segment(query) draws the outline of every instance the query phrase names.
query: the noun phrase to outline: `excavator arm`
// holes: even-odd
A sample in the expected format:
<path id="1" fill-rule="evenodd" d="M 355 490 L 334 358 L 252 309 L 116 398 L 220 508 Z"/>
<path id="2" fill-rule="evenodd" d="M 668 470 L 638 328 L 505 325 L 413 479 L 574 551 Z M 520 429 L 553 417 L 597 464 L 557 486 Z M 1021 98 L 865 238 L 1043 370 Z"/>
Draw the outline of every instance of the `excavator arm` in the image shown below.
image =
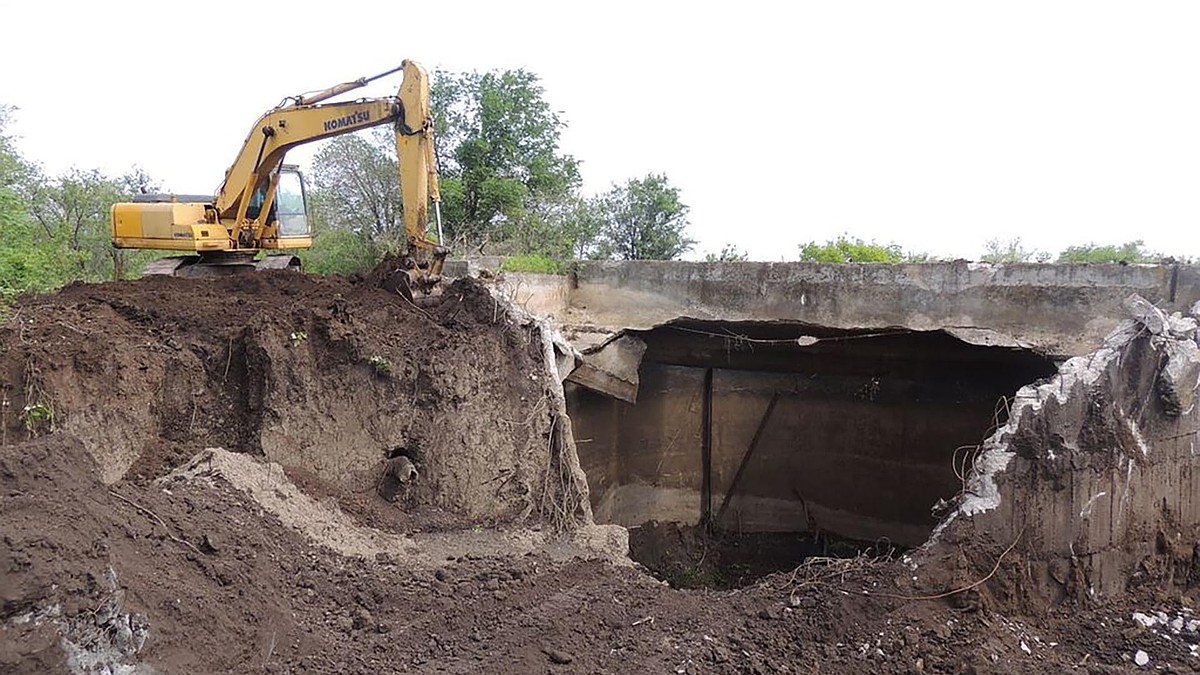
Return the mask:
<path id="1" fill-rule="evenodd" d="M 267 223 L 247 218 L 248 207 L 256 190 L 267 187 L 261 213 L 268 213 L 275 193 L 267 182 L 276 174 L 288 150 L 301 145 L 389 123 L 394 125 L 404 207 L 403 220 L 410 245 L 426 249 L 435 246 L 427 237 L 429 199 L 440 202 L 433 142 L 428 76 L 423 67 L 411 60 L 403 63 L 404 78 L 397 97 L 371 99 L 323 104 L 318 102 L 362 86 L 371 80 L 363 79 L 336 86 L 319 93 L 292 99 L 301 102 L 279 107 L 268 112 L 256 121 L 216 196 L 215 209 L 222 221 L 237 223 L 236 231 L 246 243 L 262 240 Z"/>

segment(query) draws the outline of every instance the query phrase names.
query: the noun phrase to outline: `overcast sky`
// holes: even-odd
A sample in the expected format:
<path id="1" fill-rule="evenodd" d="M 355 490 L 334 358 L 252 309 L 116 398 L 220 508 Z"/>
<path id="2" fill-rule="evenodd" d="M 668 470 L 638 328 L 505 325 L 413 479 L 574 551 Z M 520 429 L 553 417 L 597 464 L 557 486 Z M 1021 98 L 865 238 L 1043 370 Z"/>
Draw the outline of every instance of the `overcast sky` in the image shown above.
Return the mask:
<path id="1" fill-rule="evenodd" d="M 542 77 L 546 98 L 568 121 L 562 147 L 581 160 L 585 191 L 596 192 L 627 178 L 664 171 L 689 205 L 695 257 L 733 243 L 761 260 L 796 259 L 798 243 L 846 234 L 943 256 L 978 259 L 987 240 L 1020 238 L 1026 246 L 1056 252 L 1071 244 L 1144 239 L 1149 248 L 1176 255 L 1200 256 L 1200 2 L 967 2 L 624 2 L 252 2 L 58 2 L 9 2 L 0 49 L 0 102 L 20 107 L 13 129 L 22 151 L 53 173 L 75 166 L 121 173 L 136 164 L 177 192 L 214 192 L 254 119 L 284 96 L 387 70 L 406 58 L 452 70 L 527 68 Z M 363 94 L 389 96 L 399 83 L 393 76 Z"/>

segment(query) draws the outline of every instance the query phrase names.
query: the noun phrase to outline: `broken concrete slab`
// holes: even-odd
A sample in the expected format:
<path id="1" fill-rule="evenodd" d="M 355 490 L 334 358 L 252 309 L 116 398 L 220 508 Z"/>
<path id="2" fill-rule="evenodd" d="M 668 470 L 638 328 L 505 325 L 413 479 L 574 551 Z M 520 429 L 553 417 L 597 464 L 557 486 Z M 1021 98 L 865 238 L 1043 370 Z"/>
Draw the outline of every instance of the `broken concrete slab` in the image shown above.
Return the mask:
<path id="1" fill-rule="evenodd" d="M 1052 379 L 1023 387 L 1014 398 L 1007 423 L 984 442 L 956 509 L 937 529 L 918 559 L 924 563 L 958 570 L 961 578 L 981 578 L 992 570 L 997 578 L 985 587 L 1000 601 L 1110 597 L 1122 594 L 1131 585 L 1153 577 L 1186 586 L 1199 582 L 1189 575 L 1200 536 L 1200 417 L 1192 404 L 1200 375 L 1194 339 L 1187 330 L 1173 331 L 1168 316 L 1139 297 L 1125 303 L 1134 317 L 1121 324 L 1094 353 L 1067 360 Z M 1004 555 L 1023 563 L 1006 566 L 995 562 Z"/>
<path id="2" fill-rule="evenodd" d="M 639 383 L 639 368 L 647 347 L 646 343 L 634 334 L 622 333 L 599 346 L 583 353 L 580 363 L 566 379 L 591 390 L 631 403 L 636 403 Z"/>
<path id="3" fill-rule="evenodd" d="M 1136 294 L 1132 294 L 1123 301 L 1122 305 L 1134 320 L 1140 323 L 1146 330 L 1155 335 L 1165 335 L 1169 327 L 1167 314 L 1147 300 Z"/>
<path id="4" fill-rule="evenodd" d="M 1200 377 L 1200 351 L 1193 340 L 1173 340 L 1164 342 L 1164 350 L 1166 354 L 1166 362 L 1159 373 L 1157 380 L 1158 392 L 1164 406 L 1164 413 L 1169 416 L 1179 416 L 1191 410 L 1195 403 L 1197 393 L 1196 383 Z"/>

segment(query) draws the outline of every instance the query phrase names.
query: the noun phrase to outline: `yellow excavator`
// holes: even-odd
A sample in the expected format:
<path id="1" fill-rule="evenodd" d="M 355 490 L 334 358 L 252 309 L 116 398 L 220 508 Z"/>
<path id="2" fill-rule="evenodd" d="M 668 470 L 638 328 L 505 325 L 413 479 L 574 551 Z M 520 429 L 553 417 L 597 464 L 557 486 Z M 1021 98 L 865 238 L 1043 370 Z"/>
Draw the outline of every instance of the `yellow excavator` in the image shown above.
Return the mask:
<path id="1" fill-rule="evenodd" d="M 425 294 L 439 281 L 447 250 L 441 244 L 440 196 L 434 147 L 428 73 L 418 63 L 406 60 L 401 66 L 375 76 L 339 84 L 321 91 L 289 97 L 257 120 L 215 196 L 163 194 L 136 195 L 133 202 L 114 204 L 111 209 L 112 243 L 117 248 L 186 251 L 192 254 L 153 261 L 143 273 L 195 277 L 220 275 L 247 270 L 299 268 L 298 257 L 270 252 L 311 247 L 313 235 L 309 219 L 303 177 L 294 165 L 283 164 L 286 152 L 296 146 L 388 123 L 394 124 L 399 169 L 404 222 L 408 249 L 397 270 L 406 278 L 393 281 L 404 295 Z M 402 70 L 403 80 L 396 96 L 321 103 Z M 438 242 L 429 238 L 428 203 L 434 203 Z"/>

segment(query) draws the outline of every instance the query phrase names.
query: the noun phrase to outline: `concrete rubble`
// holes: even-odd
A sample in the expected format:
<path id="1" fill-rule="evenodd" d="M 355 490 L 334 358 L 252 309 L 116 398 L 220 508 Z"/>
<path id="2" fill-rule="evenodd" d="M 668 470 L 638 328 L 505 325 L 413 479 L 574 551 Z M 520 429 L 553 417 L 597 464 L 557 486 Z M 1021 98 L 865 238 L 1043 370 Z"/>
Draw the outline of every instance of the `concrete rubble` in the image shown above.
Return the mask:
<path id="1" fill-rule="evenodd" d="M 636 403 L 639 383 L 639 367 L 647 346 L 643 340 L 632 334 L 620 333 L 604 343 L 586 351 L 577 368 L 569 375 L 568 380 L 592 390 L 631 403 Z"/>
<path id="2" fill-rule="evenodd" d="M 1065 361 L 1053 378 L 1023 387 L 1013 399 L 1007 422 L 982 444 L 956 509 L 941 523 L 917 559 L 958 568 L 964 578 L 978 578 L 995 566 L 1000 583 L 988 584 L 990 592 L 1023 600 L 1116 597 L 1140 582 L 1152 580 L 1189 587 L 1200 582 L 1200 457 L 1197 453 L 1200 425 L 1194 402 L 1200 381 L 1200 354 L 1196 342 L 1197 320 L 1177 313 L 1168 314 L 1135 293 L 1123 302 L 1129 317 L 1112 332 L 1097 351 Z M 1025 565 L 1004 566 L 993 561 L 1006 554 Z"/>

